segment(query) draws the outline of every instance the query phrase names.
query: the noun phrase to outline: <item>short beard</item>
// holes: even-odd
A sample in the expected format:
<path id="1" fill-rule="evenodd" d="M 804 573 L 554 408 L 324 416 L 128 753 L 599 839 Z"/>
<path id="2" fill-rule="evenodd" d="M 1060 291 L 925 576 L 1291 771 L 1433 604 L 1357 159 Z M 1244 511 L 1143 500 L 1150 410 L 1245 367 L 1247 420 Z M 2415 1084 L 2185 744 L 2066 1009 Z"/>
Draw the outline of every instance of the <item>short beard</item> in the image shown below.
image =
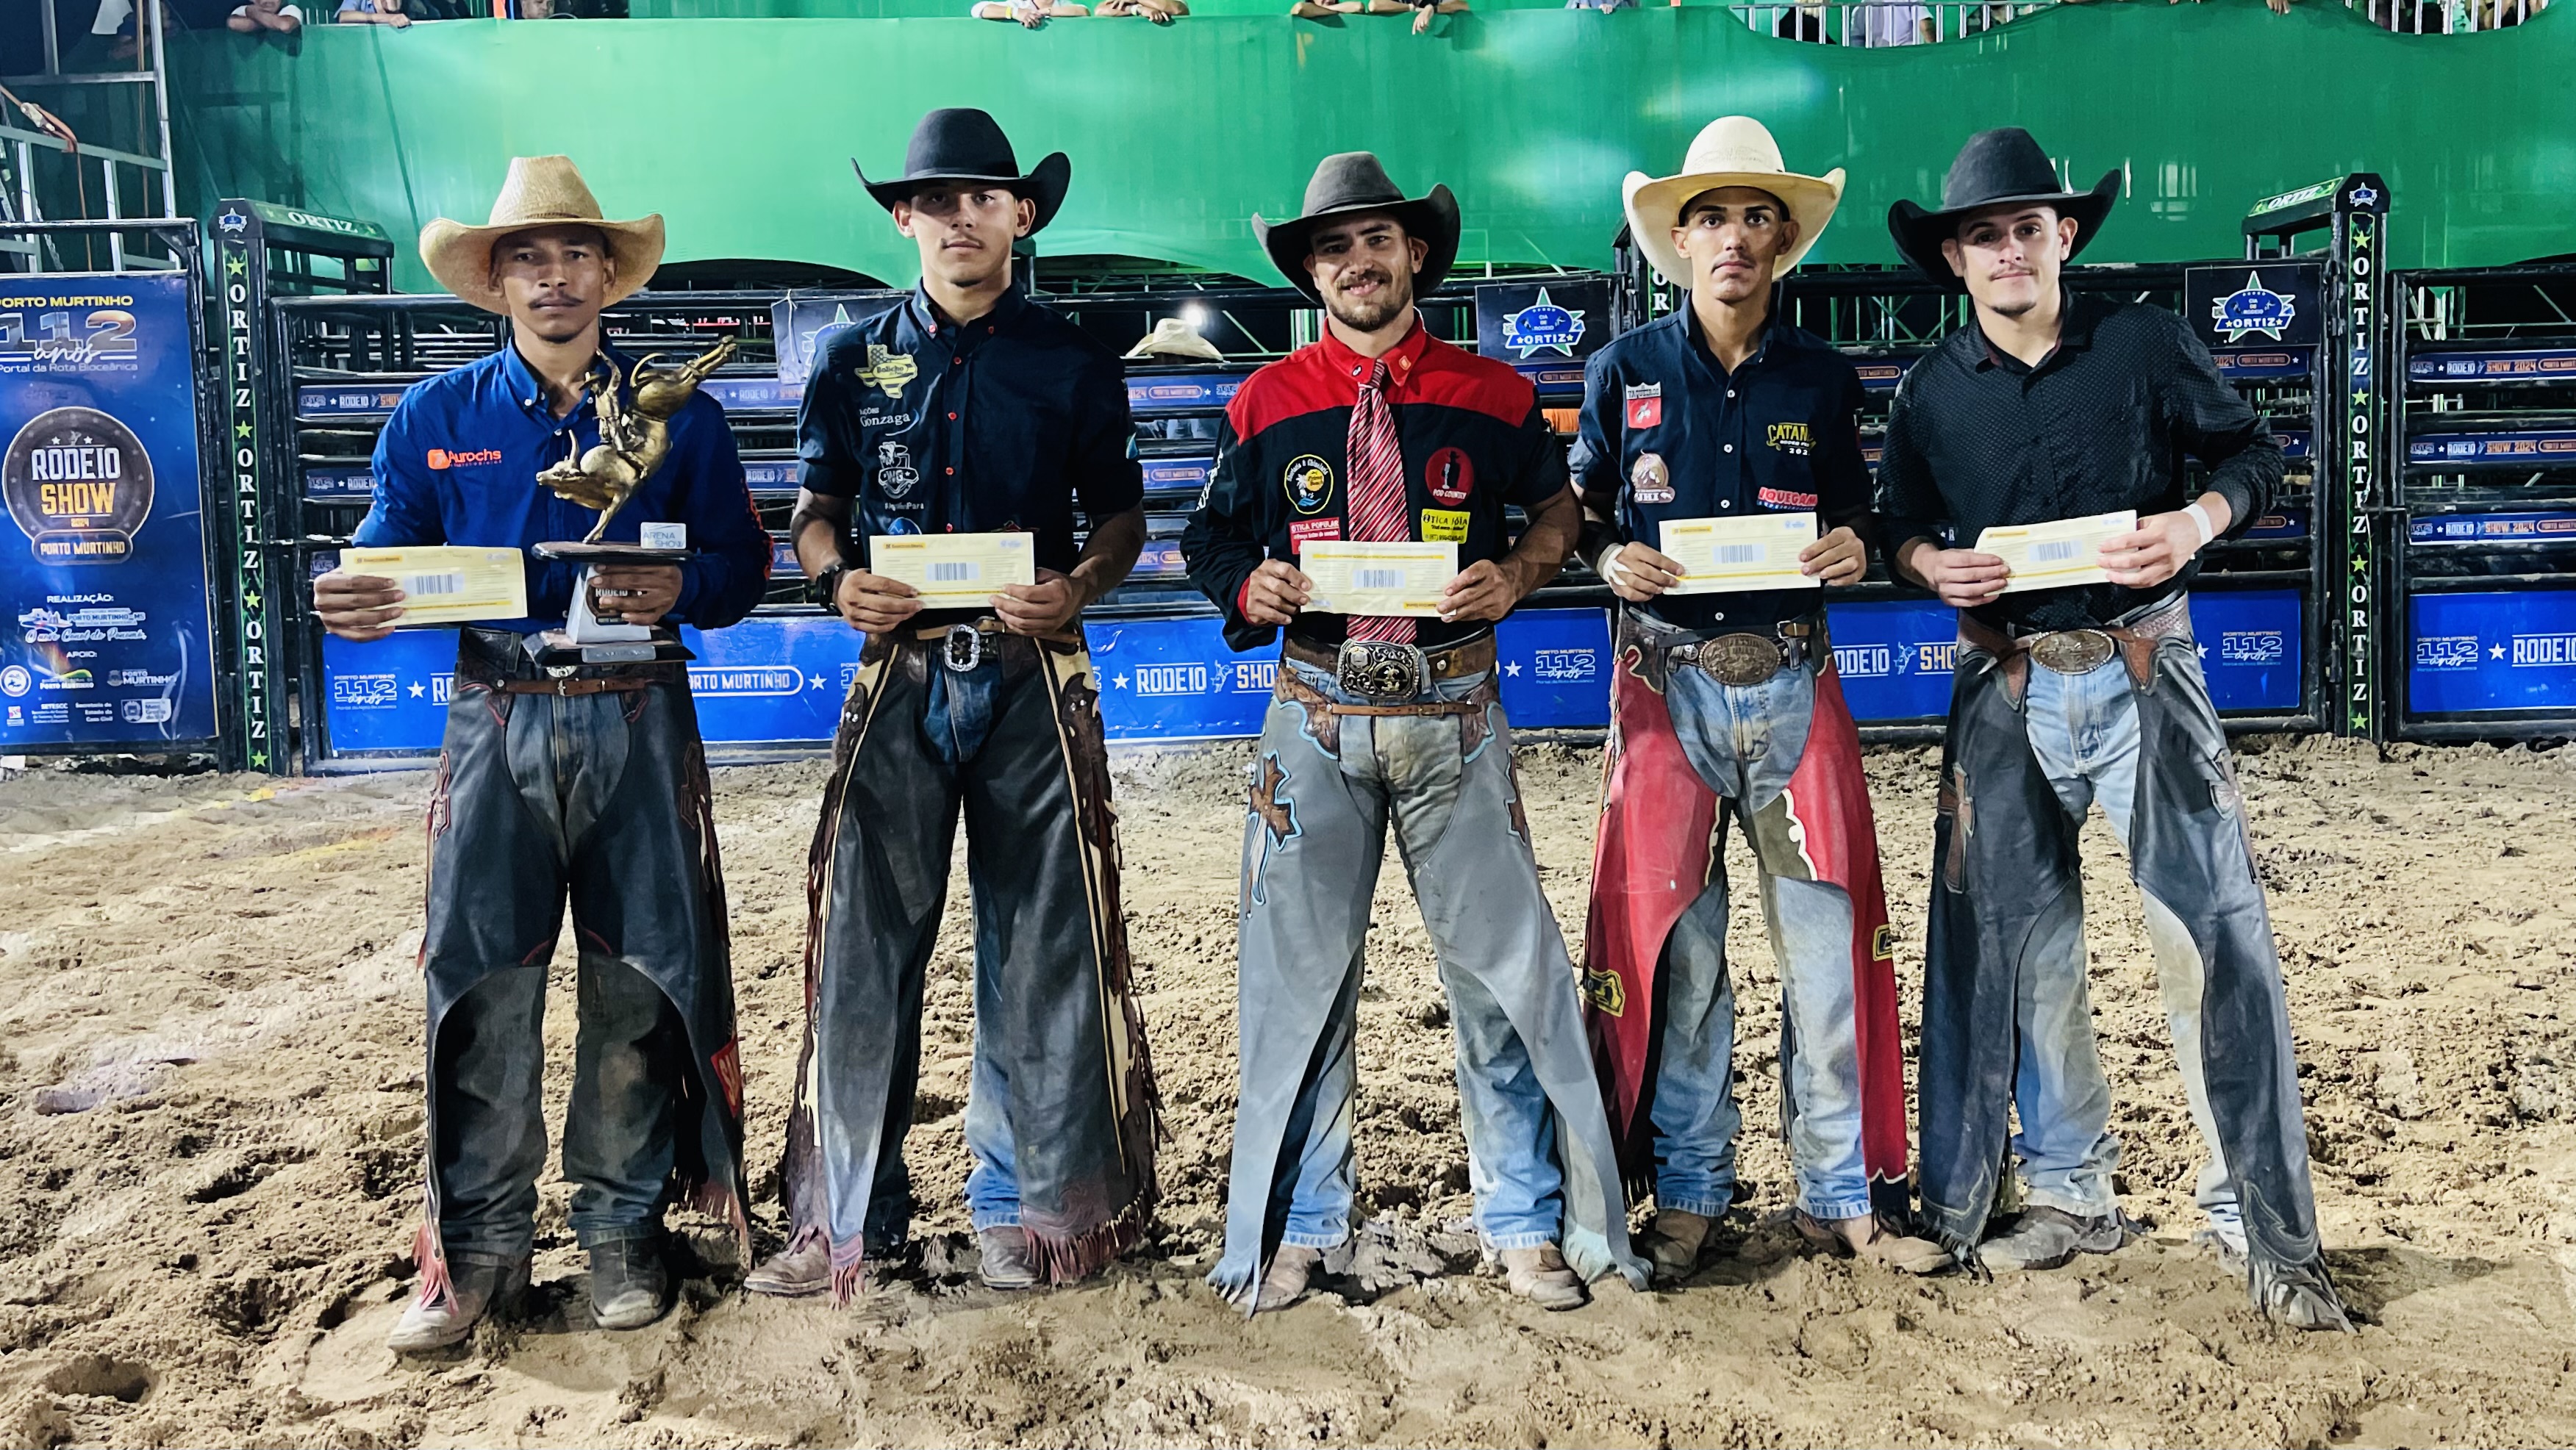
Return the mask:
<path id="1" fill-rule="evenodd" d="M 1986 304 L 1986 309 L 2001 317 L 2018 318 L 2036 309 L 2041 299 L 2038 291 L 2034 288 L 2027 300 L 2015 305 L 2006 305 Z"/>
<path id="2" fill-rule="evenodd" d="M 1327 313 L 1344 326 L 1363 333 L 1375 333 L 1403 315 L 1413 302 L 1410 276 L 1392 279 L 1377 298 L 1366 301 L 1347 299 L 1335 294 L 1325 294 L 1324 305 Z"/>

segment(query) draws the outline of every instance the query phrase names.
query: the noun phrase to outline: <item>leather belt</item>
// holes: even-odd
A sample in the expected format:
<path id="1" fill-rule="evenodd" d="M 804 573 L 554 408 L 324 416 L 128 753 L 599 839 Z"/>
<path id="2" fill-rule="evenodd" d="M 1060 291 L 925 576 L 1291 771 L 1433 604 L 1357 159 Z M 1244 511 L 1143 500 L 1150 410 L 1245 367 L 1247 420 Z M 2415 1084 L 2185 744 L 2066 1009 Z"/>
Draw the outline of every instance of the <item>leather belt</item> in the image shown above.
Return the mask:
<path id="1" fill-rule="evenodd" d="M 644 691 L 659 681 L 651 676 L 620 675 L 534 679 L 487 679 L 481 682 L 491 689 L 515 695 L 541 695 L 565 698 L 582 697 L 604 693 L 628 693 Z"/>
<path id="2" fill-rule="evenodd" d="M 912 631 L 909 643 L 937 643 L 940 662 L 951 671 L 962 673 L 976 670 L 1001 642 L 1013 637 L 997 618 L 984 617 L 948 625 L 919 626 Z M 1021 637 L 1032 641 L 1044 639 L 1061 644 L 1079 643 L 1077 631 L 1057 635 Z"/>
<path id="3" fill-rule="evenodd" d="M 1433 682 L 1491 671 L 1496 664 L 1496 641 L 1489 633 L 1455 645 L 1427 651 L 1410 644 L 1375 640 L 1346 640 L 1333 651 L 1291 636 L 1282 643 L 1285 658 L 1333 673 L 1342 689 L 1371 703 L 1364 705 L 1336 705 L 1335 714 L 1427 715 L 1465 712 L 1470 702 L 1417 702 L 1414 698 L 1426 692 Z"/>
<path id="4" fill-rule="evenodd" d="M 2122 656 L 2132 680 L 2144 687 L 2151 678 L 2154 652 L 2162 640 L 2189 636 L 2188 596 L 2179 594 L 2125 624 L 2015 634 L 1986 624 L 1963 612 L 1959 617 L 1960 642 L 1989 654 L 2008 667 L 2018 666 L 2024 657 L 2062 675 L 2088 674 L 2110 660 L 2115 653 Z"/>
<path id="5" fill-rule="evenodd" d="M 1721 683 L 1739 688 L 1763 684 L 1785 669 L 1804 665 L 1812 656 L 1813 625 L 1804 621 L 1787 621 L 1778 626 L 1775 634 L 1735 632 L 1662 643 L 1649 636 L 1641 643 L 1660 652 L 1667 663 L 1697 667 Z"/>

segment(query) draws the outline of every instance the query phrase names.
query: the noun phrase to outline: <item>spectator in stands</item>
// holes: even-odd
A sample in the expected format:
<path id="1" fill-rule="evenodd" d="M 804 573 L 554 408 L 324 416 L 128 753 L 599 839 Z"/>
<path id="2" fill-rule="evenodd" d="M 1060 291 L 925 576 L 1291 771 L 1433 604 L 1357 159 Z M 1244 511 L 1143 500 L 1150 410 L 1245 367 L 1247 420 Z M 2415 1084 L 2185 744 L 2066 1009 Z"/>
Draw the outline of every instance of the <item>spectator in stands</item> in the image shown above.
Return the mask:
<path id="1" fill-rule="evenodd" d="M 226 23 L 228 29 L 239 33 L 252 34 L 269 31 L 287 35 L 295 34 L 302 28 L 303 12 L 299 6 L 279 0 L 250 0 L 231 11 Z"/>
<path id="2" fill-rule="evenodd" d="M 1289 14 L 1298 18 L 1322 18 L 1333 15 L 1358 14 L 1397 15 L 1411 13 L 1414 17 L 1412 33 L 1422 34 L 1428 31 L 1436 14 L 1466 13 L 1469 7 L 1465 0 L 1296 0 Z"/>
<path id="3" fill-rule="evenodd" d="M 411 17 L 403 13 L 405 0 L 341 0 L 334 22 L 342 24 L 378 24 L 404 29 L 413 23 Z"/>
<path id="4" fill-rule="evenodd" d="M 1853 43 L 1873 48 L 1933 43 L 1939 36 L 1932 13 L 1922 4 L 1866 4 L 1857 9 L 1859 35 L 1852 38 L 1847 21 L 1846 35 Z"/>
<path id="5" fill-rule="evenodd" d="M 1190 13 L 1186 0 L 1104 0 L 1092 11 L 1071 0 L 1052 0 L 1052 4 L 1034 0 L 977 0 L 969 7 L 972 17 L 996 21 L 1015 21 L 1030 29 L 1040 28 L 1050 19 L 1083 17 L 1090 14 L 1103 18 L 1142 16 L 1161 26 Z"/>

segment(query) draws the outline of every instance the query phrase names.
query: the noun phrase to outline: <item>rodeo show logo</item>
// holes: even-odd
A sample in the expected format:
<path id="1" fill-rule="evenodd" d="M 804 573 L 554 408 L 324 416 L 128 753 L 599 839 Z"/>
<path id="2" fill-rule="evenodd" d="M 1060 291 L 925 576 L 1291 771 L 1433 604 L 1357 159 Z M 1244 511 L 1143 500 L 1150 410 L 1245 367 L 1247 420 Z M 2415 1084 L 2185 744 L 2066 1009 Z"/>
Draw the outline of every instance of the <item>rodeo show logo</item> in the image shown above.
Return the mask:
<path id="1" fill-rule="evenodd" d="M 2258 334 L 2271 341 L 2280 342 L 2297 315 L 2296 302 L 2292 296 L 2263 288 L 2258 274 L 2249 273 L 2245 287 L 2216 300 L 2212 309 L 2213 331 L 2223 334 L 2226 342 L 2232 345 Z"/>
<path id="2" fill-rule="evenodd" d="M 1570 358 L 1585 333 L 1584 312 L 1556 306 L 1543 286 L 1533 304 L 1503 317 L 1503 345 L 1523 361 L 1543 351 L 1553 351 Z"/>
<path id="3" fill-rule="evenodd" d="M 138 437 L 124 423 L 98 410 L 76 406 L 53 409 L 30 419 L 0 456 L 0 493 L 13 520 L 29 538 L 35 559 L 45 565 L 120 564 L 132 554 L 133 535 L 149 515 L 154 492 L 151 462 Z"/>

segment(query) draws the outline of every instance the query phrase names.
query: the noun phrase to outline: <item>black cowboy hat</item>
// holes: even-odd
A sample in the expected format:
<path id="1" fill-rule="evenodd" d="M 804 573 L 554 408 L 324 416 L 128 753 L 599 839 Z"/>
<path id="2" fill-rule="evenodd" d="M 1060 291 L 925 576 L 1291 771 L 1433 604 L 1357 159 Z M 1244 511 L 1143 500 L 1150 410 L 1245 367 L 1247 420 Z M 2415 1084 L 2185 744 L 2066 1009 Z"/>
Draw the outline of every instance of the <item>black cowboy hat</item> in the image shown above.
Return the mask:
<path id="1" fill-rule="evenodd" d="M 1437 289 L 1454 263 L 1460 236 L 1460 212 L 1447 187 L 1435 184 L 1424 198 L 1408 199 L 1390 179 L 1377 157 L 1365 151 L 1330 155 L 1319 164 L 1305 192 L 1301 215 L 1273 223 L 1254 214 L 1251 226 L 1276 267 L 1310 300 L 1322 300 L 1306 264 L 1312 232 L 1327 221 L 1360 213 L 1384 213 L 1394 217 L 1409 235 L 1428 243 L 1426 258 L 1413 283 L 1416 296 L 1424 296 Z"/>
<path id="2" fill-rule="evenodd" d="M 911 135 L 903 175 L 884 181 L 871 181 L 853 158 L 853 166 L 866 190 L 888 210 L 931 183 L 978 182 L 998 184 L 1036 203 L 1032 234 L 1046 226 L 1060 206 L 1069 183 L 1070 161 L 1063 152 L 1050 153 L 1025 175 L 1019 171 L 1011 145 L 996 121 L 985 110 L 966 108 L 943 108 L 926 113 Z"/>
<path id="3" fill-rule="evenodd" d="M 1955 158 L 1945 180 L 1941 210 L 1929 210 L 1902 198 L 1890 207 L 1889 226 L 1898 251 L 1926 277 L 1959 292 L 1965 283 L 1948 265 L 1941 243 L 1955 237 L 1958 222 L 1968 213 L 1999 205 L 2047 205 L 2078 223 L 2069 259 L 2089 242 L 2119 195 L 2123 174 L 2118 168 L 2108 171 L 2090 191 L 2065 191 L 2048 155 L 2025 129 L 2010 127 L 1983 131 L 1971 137 Z"/>

